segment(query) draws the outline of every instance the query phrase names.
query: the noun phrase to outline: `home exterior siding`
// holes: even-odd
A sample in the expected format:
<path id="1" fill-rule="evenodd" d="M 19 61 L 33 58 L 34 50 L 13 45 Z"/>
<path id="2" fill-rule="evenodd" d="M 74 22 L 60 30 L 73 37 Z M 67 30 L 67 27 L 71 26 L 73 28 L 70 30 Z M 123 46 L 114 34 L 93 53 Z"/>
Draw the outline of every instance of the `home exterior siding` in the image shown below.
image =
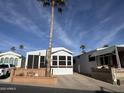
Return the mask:
<path id="1" fill-rule="evenodd" d="M 67 49 L 62 47 L 57 47 L 59 48 L 52 48 L 52 52 L 51 59 L 52 59 L 51 66 L 51 73 L 54 75 L 62 75 L 73 74 L 73 59 L 72 52 Z M 36 69 L 45 67 L 45 69 L 47 64 L 46 60 L 47 52 L 46 50 L 39 50 L 37 51 L 27 52 L 26 59 L 25 69 L 31 68 Z M 39 60 L 36 60 L 36 55 L 38 57 L 37 59 Z M 44 62 L 42 58 L 46 58 L 44 60 Z M 31 56 L 32 56 L 32 58 L 28 58 Z M 42 65 L 45 64 L 44 66 Z M 34 66 L 35 64 L 35 68 Z"/>
<path id="2" fill-rule="evenodd" d="M 97 68 L 99 69 L 104 68 L 109 69 L 110 67 L 117 68 L 124 68 L 124 45 L 114 45 L 114 46 L 99 48 L 95 50 L 91 51 L 78 55 L 74 57 L 75 64 L 74 65 L 74 71 L 79 72 L 77 73 L 87 74 L 91 75 L 92 73 L 92 68 Z M 91 61 L 89 61 L 89 58 L 93 57 L 92 58 L 94 57 L 95 60 Z"/>
<path id="3" fill-rule="evenodd" d="M 21 63 L 22 59 L 20 54 L 10 51 L 7 52 L 1 53 L 0 54 L 0 64 L 7 64 L 5 63 L 10 64 L 12 64 L 16 66 L 14 67 L 20 68 L 21 67 Z"/>
<path id="4" fill-rule="evenodd" d="M 74 57 L 75 62 L 74 67 L 74 71 L 79 73 L 86 74 L 90 75 L 91 73 L 91 69 L 92 67 L 96 67 L 97 63 L 94 61 L 89 62 L 89 56 L 95 51 L 90 51 L 92 52 L 85 53 Z"/>

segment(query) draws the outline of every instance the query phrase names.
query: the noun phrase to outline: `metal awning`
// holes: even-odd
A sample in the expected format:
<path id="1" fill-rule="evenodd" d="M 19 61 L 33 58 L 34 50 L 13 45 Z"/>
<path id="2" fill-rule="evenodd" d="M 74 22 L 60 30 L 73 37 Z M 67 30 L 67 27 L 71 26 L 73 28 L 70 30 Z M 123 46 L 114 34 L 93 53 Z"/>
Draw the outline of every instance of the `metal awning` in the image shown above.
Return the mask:
<path id="1" fill-rule="evenodd" d="M 112 53 L 115 51 L 115 46 L 113 46 L 111 47 L 99 50 L 97 50 L 91 54 L 91 57 L 96 56 L 107 54 Z"/>

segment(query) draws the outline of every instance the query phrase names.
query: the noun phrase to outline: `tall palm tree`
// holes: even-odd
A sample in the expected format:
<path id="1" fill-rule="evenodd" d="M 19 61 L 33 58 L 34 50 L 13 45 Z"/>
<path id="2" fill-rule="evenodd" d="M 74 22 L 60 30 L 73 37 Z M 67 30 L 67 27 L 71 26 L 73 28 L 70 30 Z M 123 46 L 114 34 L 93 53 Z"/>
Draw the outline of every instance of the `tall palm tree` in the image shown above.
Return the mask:
<path id="1" fill-rule="evenodd" d="M 50 76 L 51 72 L 51 58 L 52 44 L 53 33 L 54 25 L 54 7 L 57 7 L 59 13 L 62 13 L 63 9 L 62 8 L 65 4 L 64 0 L 37 0 L 42 3 L 44 7 L 50 6 L 51 8 L 51 13 L 50 24 L 50 28 L 49 41 L 49 46 L 47 52 L 47 76 Z"/>
<path id="2" fill-rule="evenodd" d="M 85 47 L 86 46 L 82 44 L 81 46 L 80 44 L 80 48 L 82 51 L 82 53 L 86 52 L 84 51 Z"/>
<path id="3" fill-rule="evenodd" d="M 14 52 L 16 51 L 16 50 L 15 46 L 14 46 L 9 49 Z"/>

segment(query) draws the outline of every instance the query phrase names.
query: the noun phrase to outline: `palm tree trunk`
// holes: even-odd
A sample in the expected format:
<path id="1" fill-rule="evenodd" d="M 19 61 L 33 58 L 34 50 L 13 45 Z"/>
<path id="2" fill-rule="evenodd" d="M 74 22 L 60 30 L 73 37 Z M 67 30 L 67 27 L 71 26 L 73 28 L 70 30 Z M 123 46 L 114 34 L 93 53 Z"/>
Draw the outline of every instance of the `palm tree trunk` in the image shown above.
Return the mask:
<path id="1" fill-rule="evenodd" d="M 49 41 L 49 45 L 47 57 L 47 63 L 48 61 L 47 66 L 47 76 L 50 76 L 51 72 L 51 58 L 52 44 L 52 40 L 54 27 L 54 0 L 52 0 L 51 13 L 50 24 L 50 28 Z"/>

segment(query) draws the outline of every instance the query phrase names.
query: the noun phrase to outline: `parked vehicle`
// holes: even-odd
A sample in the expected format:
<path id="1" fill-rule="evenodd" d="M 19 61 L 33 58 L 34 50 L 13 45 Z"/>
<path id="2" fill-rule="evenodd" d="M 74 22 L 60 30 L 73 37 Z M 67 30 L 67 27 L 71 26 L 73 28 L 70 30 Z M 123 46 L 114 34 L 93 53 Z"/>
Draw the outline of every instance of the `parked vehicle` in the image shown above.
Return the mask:
<path id="1" fill-rule="evenodd" d="M 5 76 L 5 77 L 9 77 L 10 75 L 11 68 L 12 69 L 14 69 L 16 67 L 12 64 L 0 64 L 0 77 Z"/>

